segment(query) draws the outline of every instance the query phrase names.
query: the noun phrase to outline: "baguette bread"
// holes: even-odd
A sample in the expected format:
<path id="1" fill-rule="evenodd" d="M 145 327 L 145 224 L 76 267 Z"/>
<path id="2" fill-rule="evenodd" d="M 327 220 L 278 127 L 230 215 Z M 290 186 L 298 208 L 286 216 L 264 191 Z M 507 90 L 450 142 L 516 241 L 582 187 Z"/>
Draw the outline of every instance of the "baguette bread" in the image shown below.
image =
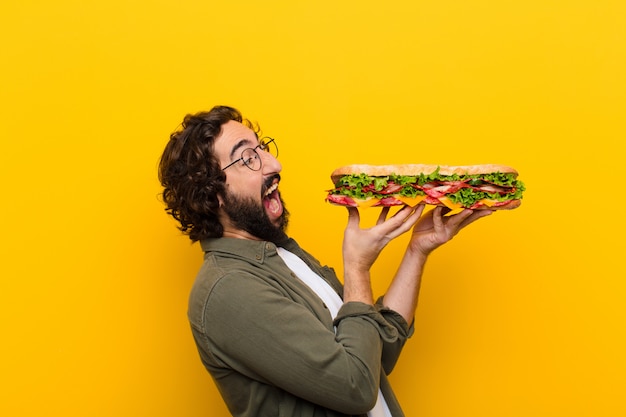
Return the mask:
<path id="1" fill-rule="evenodd" d="M 447 207 L 455 212 L 467 208 L 478 210 L 494 210 L 513 209 L 520 206 L 524 184 L 517 180 L 518 172 L 509 166 L 494 164 L 455 166 L 423 164 L 403 164 L 381 165 L 353 164 L 337 168 L 331 174 L 331 178 L 336 188 L 329 191 L 326 201 L 335 205 L 362 207 L 424 204 Z"/>
<path id="2" fill-rule="evenodd" d="M 517 199 L 519 200 L 511 200 L 505 204 L 501 205 L 493 206 L 484 205 L 473 208 L 471 209 L 476 210 L 507 210 L 514 209 L 520 206 L 521 204 L 521 200 Z M 440 206 L 445 207 L 449 207 L 448 206 L 442 203 L 441 203 L 437 205 Z"/>
<path id="3" fill-rule="evenodd" d="M 434 172 L 439 168 L 439 174 L 444 175 L 472 175 L 487 174 L 497 172 L 513 174 L 516 178 L 518 174 L 516 170 L 508 166 L 495 164 L 486 164 L 459 166 L 433 165 L 431 164 L 400 164 L 380 165 L 354 164 L 340 167 L 334 170 L 331 174 L 331 180 L 335 183 L 344 176 L 351 175 L 366 174 L 373 177 L 394 175 L 418 175 L 423 174 L 427 175 Z"/>

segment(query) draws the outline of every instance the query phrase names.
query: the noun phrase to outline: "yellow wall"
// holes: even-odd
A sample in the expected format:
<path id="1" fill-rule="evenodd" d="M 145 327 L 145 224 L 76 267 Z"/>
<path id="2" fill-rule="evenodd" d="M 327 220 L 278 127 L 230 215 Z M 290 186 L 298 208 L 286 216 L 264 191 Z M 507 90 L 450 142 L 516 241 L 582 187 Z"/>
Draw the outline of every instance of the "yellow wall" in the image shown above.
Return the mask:
<path id="1" fill-rule="evenodd" d="M 332 168 L 346 163 L 500 163 L 517 167 L 528 188 L 522 208 L 492 216 L 467 230 L 433 256 L 427 268 L 413 340 L 408 345 L 392 381 L 409 416 L 614 416 L 626 414 L 626 334 L 623 170 L 626 104 L 626 3 L 620 0 L 586 0 L 316 1 L 134 1 L 23 0 L 0 5 L 1 68 L 0 153 L 2 248 L 0 295 L 1 365 L 0 416 L 227 416 L 227 412 L 198 359 L 186 321 L 186 298 L 201 257 L 199 248 L 180 235 L 158 201 L 157 161 L 169 135 L 186 114 L 221 104 L 235 105 L 279 140 L 284 179 L 281 189 L 292 213 L 291 234 L 324 262 L 340 268 L 340 246 L 346 212 L 323 202 Z M 384 289 L 406 239 L 386 249 L 375 269 L 377 291 Z"/>

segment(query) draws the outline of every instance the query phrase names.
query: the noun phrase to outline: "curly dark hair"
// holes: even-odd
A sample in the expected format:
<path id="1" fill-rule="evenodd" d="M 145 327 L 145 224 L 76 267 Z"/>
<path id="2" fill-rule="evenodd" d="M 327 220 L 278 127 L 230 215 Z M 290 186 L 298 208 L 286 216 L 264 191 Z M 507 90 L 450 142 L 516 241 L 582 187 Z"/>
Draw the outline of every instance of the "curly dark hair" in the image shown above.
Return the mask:
<path id="1" fill-rule="evenodd" d="M 260 131 L 259 126 L 243 118 L 239 110 L 226 106 L 216 106 L 209 111 L 186 115 L 182 124 L 182 128 L 171 134 L 160 161 L 159 168 L 159 180 L 164 188 L 162 196 L 166 206 L 166 212 L 180 223 L 179 229 L 194 242 L 211 237 L 222 237 L 223 227 L 218 219 L 218 210 L 219 206 L 218 195 L 223 195 L 225 191 L 225 175 L 214 152 L 214 142 L 222 130 L 222 125 L 232 120 L 242 123 L 253 130 L 258 135 Z"/>

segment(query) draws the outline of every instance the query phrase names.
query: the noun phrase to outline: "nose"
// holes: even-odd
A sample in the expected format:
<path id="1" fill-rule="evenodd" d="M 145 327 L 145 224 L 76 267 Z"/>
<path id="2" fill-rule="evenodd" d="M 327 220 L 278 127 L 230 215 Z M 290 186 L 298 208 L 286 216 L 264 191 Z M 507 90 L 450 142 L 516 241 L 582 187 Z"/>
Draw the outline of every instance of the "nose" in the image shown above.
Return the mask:
<path id="1" fill-rule="evenodd" d="M 282 166 L 278 159 L 270 153 L 266 151 L 261 151 L 260 154 L 262 162 L 262 169 L 265 175 L 266 174 L 278 173 L 282 171 Z"/>

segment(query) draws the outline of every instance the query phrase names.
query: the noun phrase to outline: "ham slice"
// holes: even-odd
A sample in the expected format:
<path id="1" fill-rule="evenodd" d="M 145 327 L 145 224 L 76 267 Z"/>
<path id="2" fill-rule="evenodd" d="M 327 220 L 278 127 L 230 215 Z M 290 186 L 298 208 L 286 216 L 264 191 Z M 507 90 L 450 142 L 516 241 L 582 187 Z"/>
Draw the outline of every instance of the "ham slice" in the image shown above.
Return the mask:
<path id="1" fill-rule="evenodd" d="M 357 207 L 356 203 L 351 197 L 343 195 L 333 194 L 329 194 L 327 197 L 327 201 L 328 201 L 335 204 L 352 207 Z"/>
<path id="2" fill-rule="evenodd" d="M 435 198 L 439 198 L 449 194 L 457 193 L 460 189 L 470 187 L 465 181 L 448 181 L 446 182 L 431 182 L 423 185 L 422 190 L 429 196 Z"/>

